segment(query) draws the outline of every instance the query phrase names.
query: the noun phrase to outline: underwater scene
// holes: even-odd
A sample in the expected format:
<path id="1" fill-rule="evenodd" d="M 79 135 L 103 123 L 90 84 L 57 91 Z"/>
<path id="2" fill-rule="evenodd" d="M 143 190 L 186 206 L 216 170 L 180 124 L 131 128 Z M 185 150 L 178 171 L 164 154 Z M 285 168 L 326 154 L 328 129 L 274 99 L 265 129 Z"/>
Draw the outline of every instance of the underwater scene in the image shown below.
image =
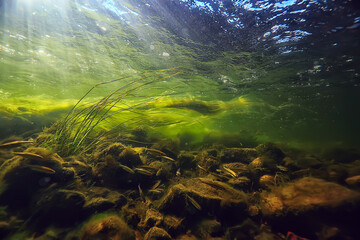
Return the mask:
<path id="1" fill-rule="evenodd" d="M 239 240 L 243 239 L 270 240 L 360 240 L 359 222 L 360 210 L 360 2 L 354 0 L 48 0 L 0 0 L 0 239 L 13 240 Z"/>

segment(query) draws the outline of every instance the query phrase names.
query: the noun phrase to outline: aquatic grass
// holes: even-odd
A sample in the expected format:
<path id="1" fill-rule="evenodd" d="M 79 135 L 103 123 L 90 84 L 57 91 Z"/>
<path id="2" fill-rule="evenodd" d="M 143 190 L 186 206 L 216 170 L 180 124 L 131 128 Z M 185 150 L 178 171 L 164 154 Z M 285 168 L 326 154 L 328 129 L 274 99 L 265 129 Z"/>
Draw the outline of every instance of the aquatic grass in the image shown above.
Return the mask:
<path id="1" fill-rule="evenodd" d="M 138 116 L 133 119 L 126 119 L 116 123 L 117 126 L 121 125 L 128 124 L 132 121 L 132 124 L 140 123 L 145 117 L 140 111 L 135 111 L 152 101 L 159 99 L 170 93 L 163 88 L 162 94 L 147 93 L 145 96 L 139 97 L 139 93 L 147 86 L 151 86 L 161 82 L 165 79 L 178 75 L 180 72 L 175 71 L 176 68 L 145 72 L 142 77 L 134 78 L 134 76 L 128 76 L 109 81 L 96 84 L 85 93 L 71 109 L 65 118 L 55 123 L 54 128 L 53 136 L 44 141 L 41 145 L 49 147 L 56 151 L 63 156 L 67 156 L 87 151 L 99 143 L 104 136 L 112 130 L 100 130 L 100 124 L 116 115 L 123 114 L 127 112 L 131 112 Z M 90 93 L 100 86 L 121 81 L 128 82 L 97 101 L 93 102 L 86 101 Z"/>

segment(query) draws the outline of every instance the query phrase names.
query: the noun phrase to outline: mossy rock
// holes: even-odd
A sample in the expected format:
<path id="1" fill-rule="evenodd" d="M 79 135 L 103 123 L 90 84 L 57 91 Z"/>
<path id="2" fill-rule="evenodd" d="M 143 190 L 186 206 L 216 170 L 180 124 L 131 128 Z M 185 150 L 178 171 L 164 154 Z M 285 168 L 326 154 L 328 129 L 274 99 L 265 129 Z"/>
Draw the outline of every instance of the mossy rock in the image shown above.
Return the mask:
<path id="1" fill-rule="evenodd" d="M 349 189 L 338 184 L 311 177 L 304 177 L 304 178 L 288 183 L 283 186 L 273 188 L 272 191 L 261 193 L 261 208 L 264 215 L 271 216 L 279 216 L 289 214 L 305 214 L 305 213 L 320 209 L 334 209 L 349 204 L 356 204 L 360 203 L 360 193 Z"/>
<path id="2" fill-rule="evenodd" d="M 75 174 L 72 168 L 63 167 L 64 161 L 61 157 L 45 148 L 30 147 L 19 155 L 5 161 L 0 167 L 0 182 L 1 184 L 0 189 L 1 203 L 16 208 L 26 206 L 39 189 L 48 187 L 50 184 L 55 183 L 61 186 L 68 183 L 74 179 Z"/>
<path id="3" fill-rule="evenodd" d="M 95 240 L 114 239 L 131 240 L 135 240 L 135 235 L 133 230 L 125 223 L 123 219 L 116 215 L 109 216 L 103 215 L 98 215 L 100 216 L 95 216 L 86 223 L 81 230 L 79 240 Z"/>
<path id="4" fill-rule="evenodd" d="M 360 193 L 349 189 L 338 184 L 311 177 L 304 177 L 304 178 L 291 182 L 279 187 L 275 187 L 270 191 L 265 191 L 261 193 L 260 207 L 264 218 L 268 221 L 269 225 L 286 233 L 290 229 L 300 233 L 305 237 L 312 239 L 317 239 L 320 234 L 324 233 L 324 227 L 330 226 L 339 230 L 338 234 L 345 233 L 351 237 L 345 237 L 336 235 L 333 239 L 358 239 L 359 234 L 357 217 L 360 215 Z"/>
<path id="5" fill-rule="evenodd" d="M 193 226 L 192 232 L 193 232 L 195 236 L 199 237 L 201 239 L 210 239 L 214 237 L 219 237 L 223 235 L 223 232 L 224 230 L 220 222 L 214 219 L 204 219 L 200 221 L 197 224 Z"/>
<path id="6" fill-rule="evenodd" d="M 174 214 L 177 216 L 192 216 L 197 214 L 197 216 L 206 215 L 216 215 L 227 220 L 241 218 L 247 206 L 247 197 L 245 193 L 235 189 L 225 183 L 205 178 L 194 178 L 186 181 L 184 183 L 175 185 L 170 188 L 168 192 L 159 202 L 159 209 L 162 211 Z"/>
<path id="7" fill-rule="evenodd" d="M 30 207 L 29 208 L 36 217 L 31 223 L 32 224 L 42 226 L 46 226 L 50 224 L 55 226 L 66 227 L 72 226 L 76 223 L 78 223 L 86 217 L 87 215 L 86 209 L 84 207 L 86 200 L 86 195 L 80 191 L 60 189 L 61 190 L 53 190 L 49 189 L 41 194 L 39 194 L 34 198 Z"/>
<path id="8" fill-rule="evenodd" d="M 256 150 L 259 156 L 263 156 L 267 158 L 269 158 L 276 162 L 277 164 L 281 164 L 283 159 L 285 156 L 285 155 L 280 148 L 278 148 L 275 144 L 271 143 L 264 143 L 266 144 L 261 144 L 256 147 Z"/>
<path id="9" fill-rule="evenodd" d="M 257 151 L 253 148 L 225 148 L 227 149 L 223 149 L 221 153 L 221 161 L 224 163 L 238 162 L 247 163 L 251 162 L 254 158 L 255 159 L 258 155 Z"/>

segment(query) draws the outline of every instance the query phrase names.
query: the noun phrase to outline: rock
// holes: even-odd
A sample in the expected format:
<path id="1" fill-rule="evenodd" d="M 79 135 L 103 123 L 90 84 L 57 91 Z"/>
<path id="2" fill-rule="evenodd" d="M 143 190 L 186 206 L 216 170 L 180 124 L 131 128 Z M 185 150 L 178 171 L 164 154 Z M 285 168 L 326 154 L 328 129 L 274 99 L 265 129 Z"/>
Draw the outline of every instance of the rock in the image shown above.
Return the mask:
<path id="1" fill-rule="evenodd" d="M 260 214 L 260 210 L 258 206 L 256 205 L 250 205 L 247 210 L 249 215 L 252 217 L 258 216 Z"/>
<path id="2" fill-rule="evenodd" d="M 262 169 L 264 164 L 262 159 L 259 157 L 257 158 L 256 158 L 249 163 L 249 167 L 253 169 Z"/>
<path id="3" fill-rule="evenodd" d="M 356 187 L 360 187 L 360 175 L 355 176 L 351 177 L 345 179 L 345 181 L 349 186 Z"/>
<path id="4" fill-rule="evenodd" d="M 146 213 L 145 219 L 138 225 L 146 229 L 152 228 L 150 227 L 158 226 L 162 223 L 163 219 L 164 218 L 162 214 L 154 209 L 151 209 L 151 208 L 147 210 Z"/>
<path id="5" fill-rule="evenodd" d="M 250 186 L 251 182 L 252 181 L 248 178 L 243 176 L 239 176 L 241 177 L 232 178 L 228 180 L 228 183 L 235 187 L 236 188 L 242 189 L 246 189 Z"/>
<path id="6" fill-rule="evenodd" d="M 110 155 L 105 156 L 105 161 L 98 162 L 93 169 L 93 174 L 104 187 L 115 188 L 129 188 L 137 186 L 135 173 L 130 167 L 120 164 L 113 159 Z"/>
<path id="7" fill-rule="evenodd" d="M 194 235 L 202 239 L 209 239 L 213 237 L 218 237 L 222 235 L 223 234 L 223 230 L 221 224 L 221 223 L 214 219 L 204 219 L 194 226 L 193 231 Z"/>
<path id="8" fill-rule="evenodd" d="M 35 199 L 33 205 L 29 207 L 32 211 L 36 213 L 36 221 L 43 225 L 50 224 L 62 226 L 67 226 L 72 225 L 76 222 L 83 219 L 86 215 L 85 212 L 84 205 L 86 201 L 86 196 L 82 193 L 78 191 L 72 190 L 67 190 L 61 189 L 59 190 L 50 190 L 40 195 Z"/>
<path id="9" fill-rule="evenodd" d="M 264 224 L 263 223 L 260 227 L 259 232 L 260 233 L 253 237 L 254 240 L 282 240 L 285 239 L 277 234 L 272 233 L 270 226 L 268 226 Z M 286 240 L 287 239 L 292 240 L 290 239 L 299 240 L 308 240 L 310 239 L 300 237 L 296 235 L 287 236 Z"/>
<path id="10" fill-rule="evenodd" d="M 26 207 L 30 202 L 33 196 L 41 189 L 47 188 L 52 184 L 63 185 L 67 184 L 74 179 L 75 174 L 73 168 L 64 168 L 62 165 L 64 164 L 64 160 L 58 155 L 45 148 L 30 147 L 19 155 L 18 155 L 4 162 L 0 167 L 0 203 L 16 209 Z"/>
<path id="11" fill-rule="evenodd" d="M 86 182 L 87 181 L 91 181 L 93 176 L 93 170 L 91 166 L 86 164 L 84 159 L 80 158 L 82 157 L 75 156 L 71 156 L 66 159 L 67 162 L 63 163 L 63 167 L 66 167 L 73 168 L 76 174 L 76 176 L 80 177 L 82 181 Z"/>
<path id="12" fill-rule="evenodd" d="M 145 234 L 144 239 L 145 240 L 170 240 L 172 239 L 170 235 L 163 229 L 158 227 L 153 227 Z"/>
<path id="13" fill-rule="evenodd" d="M 253 180 L 257 180 L 262 175 L 266 172 L 266 170 L 264 166 L 264 163 L 262 158 L 258 157 L 259 158 L 255 158 L 253 161 L 252 160 L 248 166 L 249 172 L 249 177 Z"/>
<path id="14" fill-rule="evenodd" d="M 121 164 L 125 165 L 131 168 L 142 164 L 142 162 L 139 153 L 136 152 L 136 151 L 129 147 L 126 147 L 119 155 L 118 160 Z"/>
<path id="15" fill-rule="evenodd" d="M 285 166 L 293 169 L 297 169 L 297 166 L 295 161 L 291 158 L 287 156 L 283 158 L 283 162 Z"/>
<path id="16" fill-rule="evenodd" d="M 136 211 L 137 210 L 131 209 L 126 209 L 127 210 L 123 211 L 124 213 L 124 218 L 129 225 L 135 228 L 137 227 L 141 219 L 139 215 Z"/>
<path id="17" fill-rule="evenodd" d="M 213 146 L 210 148 L 206 149 L 207 154 L 210 156 L 214 157 L 218 157 L 219 153 L 219 151 L 218 146 Z"/>
<path id="18" fill-rule="evenodd" d="M 157 149 L 163 152 L 167 156 L 171 158 L 175 159 L 178 154 L 179 154 L 180 150 L 180 139 L 175 137 L 176 138 L 164 139 L 154 143 L 151 147 L 153 149 Z"/>
<path id="19" fill-rule="evenodd" d="M 89 203 L 93 200 L 91 199 L 103 199 L 99 201 L 99 204 L 102 205 L 101 201 L 106 201 L 110 203 L 115 207 L 120 208 L 126 204 L 127 200 L 125 196 L 118 192 L 114 190 L 111 191 L 107 188 L 94 186 L 87 191 L 88 198 L 86 203 L 85 206 L 90 204 Z"/>
<path id="20" fill-rule="evenodd" d="M 197 172 L 199 176 L 204 176 L 208 175 L 208 172 L 214 172 L 219 168 L 220 164 L 220 160 L 214 157 L 210 156 L 208 156 L 206 152 L 203 151 L 196 156 L 197 164 Z"/>
<path id="21" fill-rule="evenodd" d="M 201 212 L 218 215 L 220 217 L 226 217 L 227 220 L 231 220 L 232 217 L 236 218 L 241 217 L 245 210 L 247 201 L 247 195 L 241 191 L 237 190 L 222 182 L 216 181 L 206 178 L 195 178 L 188 180 L 182 184 L 178 184 L 171 187 L 167 194 L 160 200 L 159 205 L 160 210 L 180 216 L 192 215 Z"/>
<path id="22" fill-rule="evenodd" d="M 106 156 L 109 155 L 110 155 L 116 159 L 117 159 L 122 152 L 125 148 L 125 146 L 123 144 L 119 143 L 113 143 L 104 149 L 99 152 L 95 152 L 93 155 L 95 160 L 102 159 Z"/>
<path id="23" fill-rule="evenodd" d="M 153 161 L 147 166 L 151 167 L 154 170 L 156 177 L 164 181 L 165 181 L 172 178 L 174 176 L 175 172 L 175 168 L 173 162 L 169 162 Z M 144 182 L 143 180 L 142 182 Z"/>
<path id="24" fill-rule="evenodd" d="M 229 239 L 254 239 L 255 235 L 259 233 L 260 229 L 259 228 L 258 223 L 256 223 L 249 218 L 247 218 L 239 225 L 233 226 L 228 228 L 227 233 L 228 240 Z"/>
<path id="25" fill-rule="evenodd" d="M 146 210 L 147 211 L 149 207 L 149 203 L 148 202 L 140 201 L 129 201 L 127 205 L 126 205 L 121 209 L 122 215 L 127 223 L 131 226 L 136 229 L 139 224 L 140 224 L 141 220 L 145 218 L 146 214 Z M 136 193 L 136 194 L 138 198 L 139 193 Z"/>
<path id="26" fill-rule="evenodd" d="M 165 228 L 170 234 L 175 235 L 179 234 L 179 233 L 185 229 L 183 222 L 184 219 L 175 217 L 176 216 L 166 215 L 163 220 L 163 224 Z"/>
<path id="27" fill-rule="evenodd" d="M 264 175 L 260 177 L 259 181 L 259 185 L 266 188 L 274 185 L 275 183 L 275 181 L 274 176 L 270 175 Z"/>
<path id="28" fill-rule="evenodd" d="M 354 228 L 355 234 L 355 236 L 351 236 L 347 230 L 342 227 L 338 226 L 340 227 L 326 225 L 324 224 L 321 229 L 321 230 L 316 232 L 316 239 L 325 240 L 333 240 L 337 239 L 341 240 L 354 239 L 359 239 L 358 228 L 358 223 L 357 225 L 355 224 L 356 231 Z"/>
<path id="29" fill-rule="evenodd" d="M 351 163 L 347 164 L 346 165 L 348 176 L 353 176 L 360 175 L 360 160 L 357 160 Z"/>
<path id="30" fill-rule="evenodd" d="M 126 204 L 127 202 L 127 198 L 123 195 L 120 193 L 115 191 L 111 191 L 107 196 L 106 194 L 106 199 L 107 199 L 115 204 L 116 207 L 120 208 Z"/>
<path id="31" fill-rule="evenodd" d="M 116 240 L 114 239 L 129 240 L 135 240 L 135 236 L 134 231 L 119 217 L 115 215 L 109 216 L 100 218 L 100 219 L 96 216 L 89 220 L 81 230 L 80 235 L 80 240 L 98 240 L 111 239 Z"/>
<path id="32" fill-rule="evenodd" d="M 223 163 L 236 162 L 248 163 L 258 156 L 258 155 L 255 149 L 253 148 L 225 148 L 221 153 L 221 160 Z"/>
<path id="33" fill-rule="evenodd" d="M 242 175 L 247 175 L 249 171 L 247 165 L 239 162 L 233 162 L 231 163 L 223 164 L 222 166 L 231 170 L 235 172 L 237 176 Z"/>
<path id="34" fill-rule="evenodd" d="M 349 163 L 354 161 L 360 159 L 360 153 L 358 149 L 348 149 L 332 148 L 323 154 L 323 156 L 326 160 L 331 161 L 333 161 L 337 163 Z"/>
<path id="35" fill-rule="evenodd" d="M 304 156 L 298 159 L 297 158 L 297 163 L 296 165 L 300 168 L 304 169 L 309 168 L 318 168 L 322 166 L 323 164 L 318 158 L 309 154 L 308 154 Z"/>
<path id="36" fill-rule="evenodd" d="M 325 181 L 320 179 L 309 177 L 305 177 L 294 182 L 288 183 L 284 186 L 275 188 L 270 192 L 263 192 L 261 198 L 261 208 L 264 215 L 271 216 L 279 216 L 289 214 L 287 213 L 299 214 L 322 208 L 335 208 L 350 203 L 358 203 L 360 199 L 360 193 L 351 190 L 335 183 Z"/>
<path id="37" fill-rule="evenodd" d="M 326 168 L 326 179 L 330 181 L 339 182 L 344 182 L 344 181 L 347 176 L 347 172 L 345 167 L 338 164 L 334 164 L 336 165 L 331 165 L 327 167 Z"/>
<path id="38" fill-rule="evenodd" d="M 196 167 L 196 162 L 194 160 L 195 158 L 193 154 L 183 151 L 181 151 L 177 158 L 179 165 L 180 168 L 184 170 L 187 169 L 192 169 Z"/>
<path id="39" fill-rule="evenodd" d="M 265 144 L 261 144 L 259 145 L 255 148 L 258 154 L 258 156 L 261 156 L 269 158 L 275 161 L 277 165 L 278 164 L 281 164 L 283 159 L 285 156 L 285 155 L 275 144 L 271 143 L 267 143 Z"/>
<path id="40" fill-rule="evenodd" d="M 110 209 L 114 207 L 116 205 L 111 201 L 101 197 L 96 197 L 98 198 L 92 198 L 88 199 L 84 205 L 84 208 L 91 214 L 95 213 L 99 213 Z"/>

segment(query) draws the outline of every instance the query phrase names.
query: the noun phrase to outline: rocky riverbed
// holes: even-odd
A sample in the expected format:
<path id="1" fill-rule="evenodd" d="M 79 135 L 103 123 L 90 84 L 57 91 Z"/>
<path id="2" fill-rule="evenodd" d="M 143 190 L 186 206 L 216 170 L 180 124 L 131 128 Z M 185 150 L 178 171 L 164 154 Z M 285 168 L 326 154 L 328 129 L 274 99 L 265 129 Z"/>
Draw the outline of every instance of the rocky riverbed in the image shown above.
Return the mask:
<path id="1" fill-rule="evenodd" d="M 172 140 L 154 141 L 151 145 L 112 140 L 102 142 L 89 152 L 73 156 L 63 157 L 47 148 L 38 146 L 39 139 L 24 139 L 10 138 L 2 141 L 0 147 L 0 238 L 5 239 L 69 240 L 118 239 L 174 239 L 181 240 L 216 239 L 360 239 L 357 217 L 360 213 L 360 155 L 352 150 L 340 150 L 315 154 L 292 149 L 282 149 L 271 143 L 261 144 L 254 148 L 230 148 L 220 145 L 207 146 L 194 150 L 183 150 Z"/>

